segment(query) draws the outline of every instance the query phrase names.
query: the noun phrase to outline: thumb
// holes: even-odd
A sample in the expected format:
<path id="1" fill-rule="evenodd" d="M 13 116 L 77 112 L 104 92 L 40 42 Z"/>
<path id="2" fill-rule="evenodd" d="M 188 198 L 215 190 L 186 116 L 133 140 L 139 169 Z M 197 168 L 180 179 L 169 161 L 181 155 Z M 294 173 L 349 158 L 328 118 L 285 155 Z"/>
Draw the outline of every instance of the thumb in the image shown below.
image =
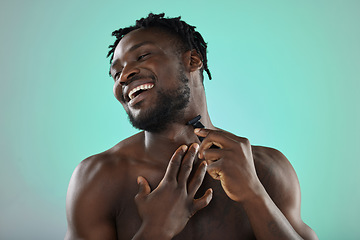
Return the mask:
<path id="1" fill-rule="evenodd" d="M 206 137 L 210 132 L 211 131 L 210 129 L 202 128 L 195 128 L 194 131 L 195 134 L 202 137 Z"/>
<path id="2" fill-rule="evenodd" d="M 139 185 L 139 190 L 137 196 L 142 197 L 143 197 L 147 196 L 150 192 L 151 190 L 149 185 L 147 181 L 144 177 L 140 176 L 137 178 L 137 182 Z"/>

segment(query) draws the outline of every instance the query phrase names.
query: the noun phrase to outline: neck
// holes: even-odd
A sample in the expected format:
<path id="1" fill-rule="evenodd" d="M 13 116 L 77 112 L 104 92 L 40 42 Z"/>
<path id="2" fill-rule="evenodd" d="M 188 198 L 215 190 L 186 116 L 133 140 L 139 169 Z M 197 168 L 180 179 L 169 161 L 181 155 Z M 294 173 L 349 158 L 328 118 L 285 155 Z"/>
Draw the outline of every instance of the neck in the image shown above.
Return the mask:
<path id="1" fill-rule="evenodd" d="M 207 128 L 211 129 L 215 129 L 211 121 L 208 113 L 205 93 L 204 88 L 201 81 L 189 81 L 194 84 L 191 86 L 192 92 L 190 97 L 190 101 L 188 107 L 184 111 L 183 116 L 181 121 L 177 123 L 172 123 L 168 126 L 161 132 L 157 133 L 149 132 L 145 131 L 145 150 L 148 156 L 152 156 L 154 160 L 159 159 L 160 161 L 165 159 L 163 157 L 165 153 L 165 155 L 171 157 L 175 150 L 179 147 L 184 144 L 189 146 L 191 144 L 196 142 L 200 144 L 200 142 L 197 136 L 194 132 L 194 127 L 190 125 L 186 125 L 186 123 L 194 118 L 199 115 L 201 115 L 200 122 Z M 169 157 L 166 161 L 169 161 Z"/>
<path id="2" fill-rule="evenodd" d="M 185 124 L 199 114 L 193 114 L 189 118 L 184 120 L 184 123 L 173 123 L 167 127 L 164 131 L 157 133 L 149 132 L 145 131 L 145 151 L 155 159 L 164 159 L 157 156 L 166 154 L 167 156 L 171 156 L 177 148 L 184 144 L 189 146 L 191 144 L 196 142 L 200 143 L 198 138 L 194 132 L 194 127 L 190 125 Z M 207 112 L 204 112 L 200 120 L 205 127 L 206 128 L 215 129 L 210 120 L 210 118 Z"/>

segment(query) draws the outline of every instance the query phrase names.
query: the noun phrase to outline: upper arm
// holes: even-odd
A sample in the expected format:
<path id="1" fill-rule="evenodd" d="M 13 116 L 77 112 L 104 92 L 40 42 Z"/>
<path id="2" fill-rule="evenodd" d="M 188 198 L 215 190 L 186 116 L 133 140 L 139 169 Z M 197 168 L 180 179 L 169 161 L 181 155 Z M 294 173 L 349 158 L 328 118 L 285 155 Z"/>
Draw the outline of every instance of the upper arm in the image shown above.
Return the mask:
<path id="1" fill-rule="evenodd" d="M 68 230 L 65 239 L 102 239 L 106 240 L 117 239 L 115 217 L 112 201 L 113 197 L 111 192 L 107 185 L 108 180 L 103 168 L 90 160 L 85 160 L 76 168 L 71 178 L 68 190 L 66 202 L 66 210 L 68 225 Z"/>
<path id="2" fill-rule="evenodd" d="M 257 154 L 258 160 L 254 162 L 260 170 L 258 174 L 261 181 L 269 195 L 274 202 L 287 219 L 297 233 L 305 239 L 318 239 L 314 231 L 310 227 L 305 224 L 301 218 L 301 194 L 299 182 L 295 171 L 286 157 L 280 152 L 274 149 L 266 148 L 266 149 Z"/>

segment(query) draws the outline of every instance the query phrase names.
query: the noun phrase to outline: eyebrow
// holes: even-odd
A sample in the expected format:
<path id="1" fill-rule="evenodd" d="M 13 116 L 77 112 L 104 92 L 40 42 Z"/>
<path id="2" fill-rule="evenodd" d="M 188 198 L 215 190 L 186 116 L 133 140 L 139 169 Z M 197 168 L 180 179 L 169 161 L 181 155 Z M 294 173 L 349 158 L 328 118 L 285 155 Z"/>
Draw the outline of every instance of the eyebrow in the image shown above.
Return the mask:
<path id="1" fill-rule="evenodd" d="M 131 52 L 139 48 L 144 45 L 151 44 L 153 44 L 153 42 L 149 41 L 143 41 L 145 42 L 141 42 L 137 44 L 136 44 L 129 49 L 128 52 Z M 112 62 L 111 67 L 112 70 L 115 64 L 116 65 L 119 61 L 119 59 L 116 59 L 116 60 Z"/>

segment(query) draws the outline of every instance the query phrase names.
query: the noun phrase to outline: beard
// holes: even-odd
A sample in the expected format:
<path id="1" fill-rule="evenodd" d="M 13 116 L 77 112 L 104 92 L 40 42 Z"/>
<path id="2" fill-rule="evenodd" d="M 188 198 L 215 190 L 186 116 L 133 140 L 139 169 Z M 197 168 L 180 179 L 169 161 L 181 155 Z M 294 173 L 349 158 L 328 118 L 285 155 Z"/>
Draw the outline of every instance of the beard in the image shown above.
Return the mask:
<path id="1" fill-rule="evenodd" d="M 181 71 L 178 77 L 179 81 L 181 84 L 177 89 L 173 90 L 157 90 L 157 100 L 155 106 L 136 117 L 129 111 L 127 111 L 128 117 L 130 122 L 134 127 L 138 129 L 156 133 L 164 131 L 171 123 L 182 122 L 184 110 L 187 106 L 189 102 L 190 96 L 190 89 L 188 85 L 189 80 L 185 75 L 183 71 Z"/>

